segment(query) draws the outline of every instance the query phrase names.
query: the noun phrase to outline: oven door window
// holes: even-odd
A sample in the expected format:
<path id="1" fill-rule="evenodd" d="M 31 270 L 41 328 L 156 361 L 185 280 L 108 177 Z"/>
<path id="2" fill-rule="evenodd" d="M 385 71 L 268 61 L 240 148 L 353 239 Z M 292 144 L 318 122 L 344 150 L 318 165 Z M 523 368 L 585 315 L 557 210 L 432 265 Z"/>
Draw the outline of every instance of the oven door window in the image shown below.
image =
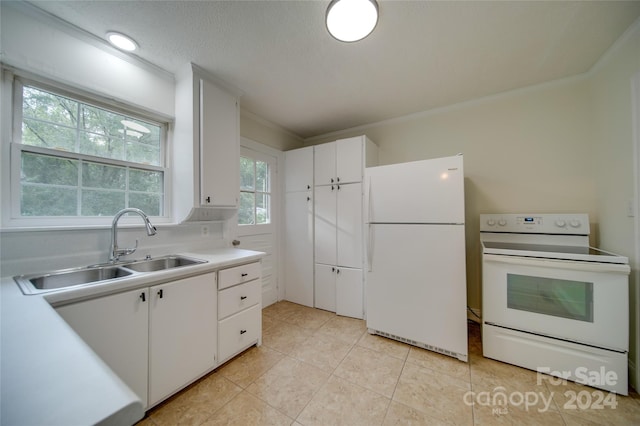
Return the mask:
<path id="1" fill-rule="evenodd" d="M 593 283 L 577 281 L 511 274 L 507 274 L 507 302 L 508 308 L 588 322 L 593 322 Z"/>

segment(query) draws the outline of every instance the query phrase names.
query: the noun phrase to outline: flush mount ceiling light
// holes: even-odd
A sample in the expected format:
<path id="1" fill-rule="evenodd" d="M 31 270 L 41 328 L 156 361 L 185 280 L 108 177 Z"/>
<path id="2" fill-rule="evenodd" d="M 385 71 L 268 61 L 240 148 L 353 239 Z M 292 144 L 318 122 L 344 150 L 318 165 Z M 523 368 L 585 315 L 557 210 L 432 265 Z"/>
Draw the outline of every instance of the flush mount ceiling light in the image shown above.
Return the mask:
<path id="1" fill-rule="evenodd" d="M 131 52 L 136 50 L 138 46 L 134 40 L 127 36 L 118 32 L 114 32 L 110 31 L 106 35 L 107 40 L 114 46 L 118 48 L 126 51 Z"/>
<path id="2" fill-rule="evenodd" d="M 371 33 L 377 24 L 378 18 L 378 6 L 376 0 L 332 0 L 327 9 L 326 18 L 326 25 L 327 29 L 332 36 L 338 40 L 346 42 L 354 42 L 363 39 Z"/>

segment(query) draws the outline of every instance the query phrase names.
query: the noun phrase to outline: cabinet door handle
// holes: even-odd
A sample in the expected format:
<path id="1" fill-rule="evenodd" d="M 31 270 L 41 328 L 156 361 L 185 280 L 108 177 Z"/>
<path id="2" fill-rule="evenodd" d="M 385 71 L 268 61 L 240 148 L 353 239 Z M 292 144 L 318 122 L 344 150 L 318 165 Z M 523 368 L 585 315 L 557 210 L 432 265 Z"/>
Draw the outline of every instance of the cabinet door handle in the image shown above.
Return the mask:
<path id="1" fill-rule="evenodd" d="M 331 186 L 331 191 L 335 190 L 334 189 L 334 185 Z"/>
<path id="2" fill-rule="evenodd" d="M 241 295 L 240 300 L 244 300 L 247 299 L 247 296 L 242 296 Z"/>
<path id="3" fill-rule="evenodd" d="M 248 331 L 246 330 L 240 330 L 240 333 L 241 335 L 246 333 Z"/>
<path id="4" fill-rule="evenodd" d="M 307 197 L 307 201 L 310 201 L 310 197 L 308 195 Z"/>
<path id="5" fill-rule="evenodd" d="M 142 292 L 139 297 L 142 301 L 143 302 L 145 302 L 146 301 L 146 297 L 144 292 Z"/>
<path id="6" fill-rule="evenodd" d="M 337 185 L 337 190 L 340 190 L 340 185 Z"/>
<path id="7" fill-rule="evenodd" d="M 211 197 L 209 196 L 204 200 L 208 203 L 212 202 L 211 201 Z"/>
<path id="8" fill-rule="evenodd" d="M 307 185 L 307 186 L 308 191 L 311 187 L 310 185 Z"/>
<path id="9" fill-rule="evenodd" d="M 340 272 L 340 270 L 336 268 L 336 274 L 339 274 Z"/>
<path id="10" fill-rule="evenodd" d="M 159 298 L 163 298 L 163 289 L 160 289 L 157 293 L 159 297 Z"/>
<path id="11" fill-rule="evenodd" d="M 337 182 L 340 182 L 340 178 L 338 177 L 336 178 Z"/>
<path id="12" fill-rule="evenodd" d="M 334 179 L 332 177 L 331 179 L 331 183 L 334 183 Z"/>

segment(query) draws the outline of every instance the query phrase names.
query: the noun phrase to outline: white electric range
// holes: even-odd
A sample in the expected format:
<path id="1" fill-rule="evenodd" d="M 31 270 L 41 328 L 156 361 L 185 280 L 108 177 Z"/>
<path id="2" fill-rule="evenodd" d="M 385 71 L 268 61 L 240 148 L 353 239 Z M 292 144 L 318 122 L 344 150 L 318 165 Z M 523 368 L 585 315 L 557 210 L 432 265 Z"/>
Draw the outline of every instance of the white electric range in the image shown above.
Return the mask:
<path id="1" fill-rule="evenodd" d="M 480 218 L 480 237 L 482 246 L 483 288 L 483 356 L 626 395 L 628 391 L 629 305 L 628 284 L 630 269 L 627 258 L 588 246 L 590 229 L 588 214 L 483 214 Z"/>

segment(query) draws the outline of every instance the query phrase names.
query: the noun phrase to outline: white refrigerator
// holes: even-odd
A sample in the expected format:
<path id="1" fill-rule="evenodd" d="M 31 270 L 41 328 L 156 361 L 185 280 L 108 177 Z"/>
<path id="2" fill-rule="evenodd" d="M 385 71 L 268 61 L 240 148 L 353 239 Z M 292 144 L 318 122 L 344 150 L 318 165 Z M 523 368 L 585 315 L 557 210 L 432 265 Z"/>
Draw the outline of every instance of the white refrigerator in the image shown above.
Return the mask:
<path id="1" fill-rule="evenodd" d="M 369 333 L 377 334 L 457 358 L 463 362 L 468 360 L 466 301 L 466 284 L 463 155 L 369 168 L 365 172 L 365 186 L 367 238 L 366 319 Z"/>

